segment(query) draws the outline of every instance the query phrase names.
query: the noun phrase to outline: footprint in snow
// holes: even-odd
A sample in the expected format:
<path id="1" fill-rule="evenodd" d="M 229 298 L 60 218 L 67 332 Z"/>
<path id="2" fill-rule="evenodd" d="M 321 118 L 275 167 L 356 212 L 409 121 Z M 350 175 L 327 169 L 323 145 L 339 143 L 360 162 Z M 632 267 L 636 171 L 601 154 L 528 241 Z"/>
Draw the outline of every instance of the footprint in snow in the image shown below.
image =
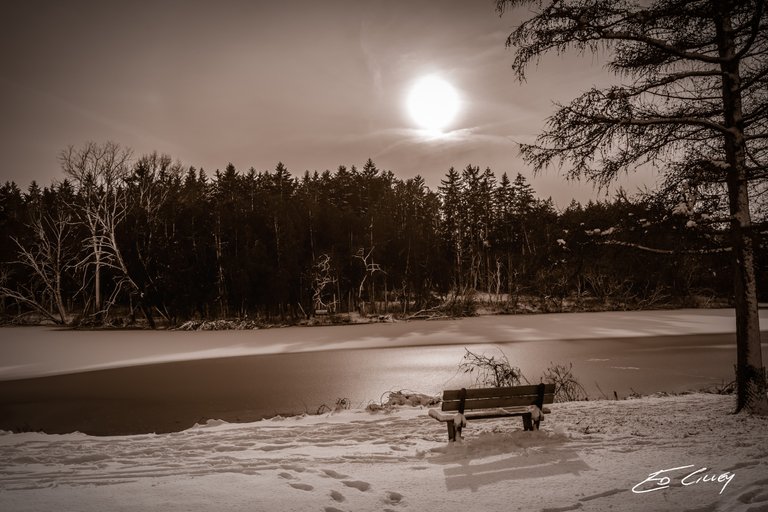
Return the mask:
<path id="1" fill-rule="evenodd" d="M 280 467 L 283 469 L 288 470 L 292 470 L 298 472 L 303 472 L 307 469 L 303 466 L 295 464 L 282 464 Z"/>
<path id="2" fill-rule="evenodd" d="M 403 499 L 403 495 L 399 493 L 391 491 L 388 491 L 383 501 L 387 504 L 392 505 L 396 505 L 400 503 Z"/>
<path id="3" fill-rule="evenodd" d="M 324 510 L 326 512 L 343 512 L 343 511 L 334 507 L 325 507 Z"/>
<path id="4" fill-rule="evenodd" d="M 332 499 L 335 501 L 340 503 L 346 501 L 346 499 L 344 495 L 337 491 L 333 490 L 330 494 Z"/>
<path id="5" fill-rule="evenodd" d="M 289 473 L 285 472 L 281 472 L 278 476 L 282 478 L 290 480 L 295 478 L 294 476 Z"/>
<path id="6" fill-rule="evenodd" d="M 364 492 L 368 491 L 372 487 L 369 483 L 362 481 L 352 481 L 346 480 L 341 482 L 348 487 L 352 487 Z"/>
<path id="7" fill-rule="evenodd" d="M 290 486 L 296 489 L 307 491 L 311 491 L 315 488 L 314 487 L 310 485 L 301 483 L 289 483 Z"/>
<path id="8" fill-rule="evenodd" d="M 347 475 L 341 474 L 333 470 L 327 469 L 322 469 L 323 473 L 329 477 L 336 479 L 340 479 L 349 478 L 349 476 Z"/>
<path id="9" fill-rule="evenodd" d="M 739 501 L 745 504 L 764 503 L 768 502 L 768 493 L 764 489 L 758 488 L 754 488 L 738 496 Z M 760 510 L 768 510 L 768 508 L 755 507 L 756 508 L 749 509 L 757 511 Z"/>

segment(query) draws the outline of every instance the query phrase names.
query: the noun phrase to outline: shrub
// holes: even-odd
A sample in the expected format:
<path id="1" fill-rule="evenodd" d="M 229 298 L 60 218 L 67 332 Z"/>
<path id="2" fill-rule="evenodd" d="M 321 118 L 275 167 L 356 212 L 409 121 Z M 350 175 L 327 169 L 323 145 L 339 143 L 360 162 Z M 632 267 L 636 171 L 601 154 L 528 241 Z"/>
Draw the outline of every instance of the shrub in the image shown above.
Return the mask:
<path id="1" fill-rule="evenodd" d="M 468 317 L 475 316 L 477 313 L 478 304 L 475 290 L 467 290 L 462 293 L 454 292 L 450 296 L 441 307 L 441 308 L 444 313 L 454 317 Z"/>
<path id="2" fill-rule="evenodd" d="M 380 403 L 370 403 L 365 409 L 370 412 L 390 411 L 396 407 L 402 406 L 421 407 L 438 405 L 442 400 L 438 397 L 432 396 L 410 391 L 401 390 L 397 391 L 389 391 L 383 394 Z"/>
<path id="3" fill-rule="evenodd" d="M 512 366 L 504 353 L 500 351 L 500 356 L 489 356 L 474 353 L 465 348 L 466 352 L 461 363 L 459 365 L 459 369 L 465 373 L 474 375 L 476 385 L 488 387 L 505 387 L 514 386 L 520 384 L 521 379 L 527 381 L 518 367 Z"/>
<path id="4" fill-rule="evenodd" d="M 572 369 L 573 363 L 567 365 L 550 363 L 550 365 L 544 373 L 542 380 L 555 384 L 555 402 L 561 402 L 585 400 L 588 397 L 586 391 L 573 374 Z"/>
<path id="5" fill-rule="evenodd" d="M 330 412 L 333 413 L 342 411 L 347 410 L 351 408 L 351 402 L 349 398 L 344 397 L 340 397 L 335 401 L 335 406 L 331 407 L 324 403 L 317 409 L 316 414 L 319 415 Z"/>

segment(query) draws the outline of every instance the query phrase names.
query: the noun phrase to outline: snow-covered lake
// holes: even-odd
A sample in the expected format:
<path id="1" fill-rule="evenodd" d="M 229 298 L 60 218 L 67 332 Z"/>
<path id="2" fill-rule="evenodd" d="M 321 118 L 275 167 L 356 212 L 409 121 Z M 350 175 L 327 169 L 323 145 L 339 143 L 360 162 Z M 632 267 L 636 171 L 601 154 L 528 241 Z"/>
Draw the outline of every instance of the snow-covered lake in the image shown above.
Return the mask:
<path id="1" fill-rule="evenodd" d="M 470 384 L 470 377 L 457 371 L 466 347 L 477 353 L 495 355 L 502 351 L 534 383 L 551 363 L 573 363 L 574 372 L 592 397 L 657 392 L 696 389 L 732 380 L 735 355 L 733 310 L 681 310 L 671 311 L 500 316 L 447 320 L 313 328 L 288 328 L 253 331 L 184 332 L 112 331 L 64 331 L 47 328 L 10 328 L 0 330 L 0 380 L 0 408 L 14 404 L 13 414 L 34 426 L 39 414 L 58 415 L 60 422 L 106 433 L 93 426 L 115 423 L 121 432 L 182 429 L 201 419 L 251 420 L 267 416 L 316 410 L 323 403 L 331 405 L 339 398 L 348 398 L 354 406 L 363 406 L 390 390 L 406 389 L 429 394 Z M 768 311 L 762 310 L 762 325 L 768 325 Z"/>

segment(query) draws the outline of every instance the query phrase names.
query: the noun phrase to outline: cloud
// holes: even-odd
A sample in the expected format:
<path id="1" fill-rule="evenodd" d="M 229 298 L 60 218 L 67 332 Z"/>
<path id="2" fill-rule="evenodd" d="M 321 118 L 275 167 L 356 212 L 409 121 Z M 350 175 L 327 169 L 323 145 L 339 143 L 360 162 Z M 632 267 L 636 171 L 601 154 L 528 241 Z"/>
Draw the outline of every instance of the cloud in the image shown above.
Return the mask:
<path id="1" fill-rule="evenodd" d="M 517 144 L 512 138 L 508 136 L 482 132 L 482 127 L 473 127 L 454 130 L 438 134 L 423 130 L 411 128 L 398 128 L 381 131 L 370 135 L 382 139 L 395 139 L 379 150 L 374 156 L 378 158 L 386 156 L 396 151 L 407 149 L 428 149 L 438 151 L 449 149 L 459 151 L 464 147 L 470 146 L 474 149 L 484 146 L 507 146 L 512 150 L 517 150 Z"/>
<path id="2" fill-rule="evenodd" d="M 382 81 L 382 70 L 374 51 L 373 51 L 366 35 L 370 33 L 370 27 L 366 20 L 361 21 L 359 42 L 362 53 L 373 83 L 375 92 L 378 97 L 382 97 L 385 93 Z"/>

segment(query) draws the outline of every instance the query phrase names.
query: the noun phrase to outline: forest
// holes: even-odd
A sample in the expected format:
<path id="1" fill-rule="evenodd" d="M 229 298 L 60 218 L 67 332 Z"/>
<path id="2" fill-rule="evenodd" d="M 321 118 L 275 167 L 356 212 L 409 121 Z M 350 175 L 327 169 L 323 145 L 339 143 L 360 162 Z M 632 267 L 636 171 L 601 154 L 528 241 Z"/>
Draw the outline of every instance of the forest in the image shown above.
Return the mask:
<path id="1" fill-rule="evenodd" d="M 266 323 L 348 322 L 351 314 L 376 319 L 474 315 L 481 310 L 503 313 L 628 309 L 732 304 L 733 281 L 727 225 L 721 191 L 687 182 L 633 195 L 621 190 L 605 200 L 571 204 L 558 211 L 551 199 L 539 198 L 522 173 L 497 173 L 472 165 L 448 169 L 437 190 L 431 190 L 420 176 L 404 179 L 368 160 L 362 165 L 294 175 L 280 162 L 272 171 L 239 171 L 231 164 L 210 174 L 154 152 L 134 159 L 131 150 L 110 141 L 67 148 L 61 154 L 62 179 L 45 186 L 33 182 L 24 190 L 11 181 L 0 187 L 0 313 L 4 322 L 31 323 L 47 322 L 79 326 L 177 326 L 189 320 L 244 319 Z M 761 301 L 768 291 L 768 235 L 765 212 L 756 212 L 754 233 Z"/>

